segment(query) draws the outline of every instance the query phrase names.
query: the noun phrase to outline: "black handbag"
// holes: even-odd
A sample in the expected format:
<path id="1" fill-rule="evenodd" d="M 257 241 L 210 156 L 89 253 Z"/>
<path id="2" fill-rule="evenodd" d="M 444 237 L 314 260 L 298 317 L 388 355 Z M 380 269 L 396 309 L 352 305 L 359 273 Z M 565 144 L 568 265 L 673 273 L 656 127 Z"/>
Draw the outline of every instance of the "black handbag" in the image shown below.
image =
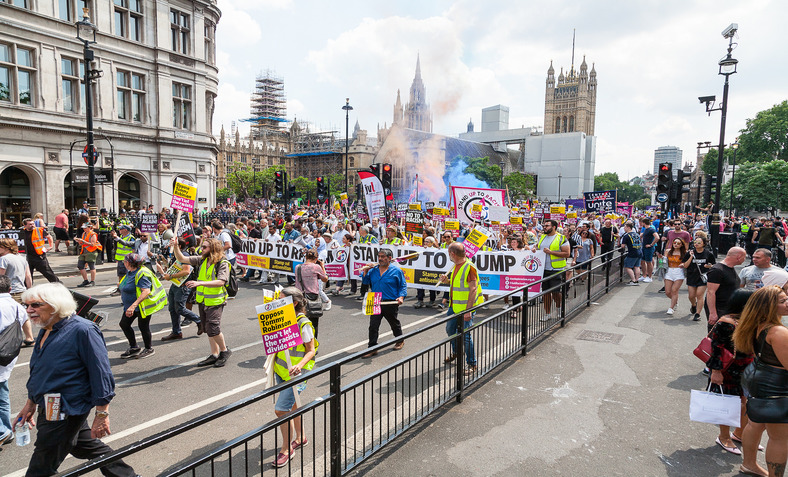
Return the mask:
<path id="1" fill-rule="evenodd" d="M 320 318 L 323 314 L 323 304 L 319 294 L 307 292 L 304 285 L 301 274 L 301 265 L 299 265 L 296 270 L 297 277 L 303 291 L 304 296 L 306 300 L 306 314 L 307 318 Z"/>
<path id="2" fill-rule="evenodd" d="M 760 358 L 761 352 L 768 330 L 763 330 L 758 340 L 758 347 L 754 361 L 749 364 L 742 373 L 741 381 L 748 395 L 774 392 L 776 390 L 785 390 L 788 377 L 788 370 L 774 367 L 761 362 Z M 748 419 L 757 423 L 788 423 L 788 396 L 774 395 L 772 396 L 748 397 L 746 406 Z"/>
<path id="3" fill-rule="evenodd" d="M 24 335 L 21 324 L 17 318 L 15 318 L 13 323 L 6 327 L 0 335 L 0 366 L 7 366 L 19 355 L 24 338 Z"/>

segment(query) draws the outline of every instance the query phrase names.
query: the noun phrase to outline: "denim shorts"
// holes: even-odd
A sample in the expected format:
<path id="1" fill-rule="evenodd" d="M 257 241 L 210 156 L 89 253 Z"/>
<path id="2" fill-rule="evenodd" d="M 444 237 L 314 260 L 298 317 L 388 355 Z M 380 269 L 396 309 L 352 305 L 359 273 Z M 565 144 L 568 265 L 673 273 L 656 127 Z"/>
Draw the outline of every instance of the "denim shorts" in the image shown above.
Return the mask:
<path id="1" fill-rule="evenodd" d="M 286 412 L 292 410 L 296 402 L 294 391 L 294 387 L 290 386 L 279 393 L 275 406 L 275 411 Z M 275 374 L 275 383 L 278 385 L 285 381 L 277 374 Z M 303 382 L 299 387 L 305 388 L 305 382 Z M 306 371 L 302 370 L 302 375 L 306 373 Z M 299 390 L 299 396 L 303 390 L 303 389 Z"/>
<path id="2" fill-rule="evenodd" d="M 639 268 L 641 264 L 642 258 L 642 257 L 638 256 L 640 257 L 625 257 L 624 260 L 624 267 L 627 268 Z"/>
<path id="3" fill-rule="evenodd" d="M 642 250 L 642 261 L 649 262 L 653 260 L 654 252 L 654 248 L 652 247 L 644 247 Z"/>

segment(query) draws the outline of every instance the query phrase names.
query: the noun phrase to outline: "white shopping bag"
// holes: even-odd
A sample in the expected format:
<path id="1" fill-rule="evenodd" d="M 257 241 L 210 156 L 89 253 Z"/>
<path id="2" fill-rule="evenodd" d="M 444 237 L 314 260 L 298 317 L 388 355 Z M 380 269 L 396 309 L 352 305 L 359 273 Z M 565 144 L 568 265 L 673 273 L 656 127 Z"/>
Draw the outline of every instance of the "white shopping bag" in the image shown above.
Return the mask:
<path id="1" fill-rule="evenodd" d="M 727 425 L 735 428 L 740 426 L 741 408 L 741 398 L 738 396 L 699 390 L 692 390 L 691 395 L 689 415 L 692 421 L 721 425 Z"/>

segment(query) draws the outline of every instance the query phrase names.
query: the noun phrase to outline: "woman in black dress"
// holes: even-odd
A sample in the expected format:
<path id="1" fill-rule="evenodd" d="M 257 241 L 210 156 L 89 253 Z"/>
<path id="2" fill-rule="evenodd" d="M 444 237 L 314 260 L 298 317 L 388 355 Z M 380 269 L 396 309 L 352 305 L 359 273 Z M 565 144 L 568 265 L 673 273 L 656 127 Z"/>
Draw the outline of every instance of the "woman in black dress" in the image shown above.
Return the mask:
<path id="1" fill-rule="evenodd" d="M 752 355 L 739 352 L 734 348 L 733 337 L 741 313 L 753 292 L 742 289 L 739 289 L 732 295 L 728 304 L 730 312 L 719 319 L 710 332 L 712 347 L 711 355 L 706 364 L 711 371 L 709 381 L 712 391 L 718 389 L 726 395 L 736 395 L 741 397 L 742 407 L 740 426 L 731 433 L 729 426 L 719 425 L 720 432 L 715 442 L 727 451 L 737 455 L 742 454 L 733 441 L 741 442 L 742 431 L 748 423 L 745 407 L 746 400 L 743 396 L 741 384 L 741 375 L 744 369 L 753 359 Z M 732 362 L 725 369 L 722 358 L 724 349 L 734 355 Z"/>
<path id="2" fill-rule="evenodd" d="M 693 246 L 689 250 L 683 257 L 684 267 L 686 271 L 686 280 L 688 288 L 688 294 L 691 307 L 690 311 L 693 315 L 693 321 L 700 321 L 700 316 L 699 310 L 703 302 L 706 289 L 706 283 L 703 279 L 701 273 L 705 274 L 716 262 L 715 255 L 706 248 L 708 243 L 706 236 L 699 234 L 693 242 Z"/>

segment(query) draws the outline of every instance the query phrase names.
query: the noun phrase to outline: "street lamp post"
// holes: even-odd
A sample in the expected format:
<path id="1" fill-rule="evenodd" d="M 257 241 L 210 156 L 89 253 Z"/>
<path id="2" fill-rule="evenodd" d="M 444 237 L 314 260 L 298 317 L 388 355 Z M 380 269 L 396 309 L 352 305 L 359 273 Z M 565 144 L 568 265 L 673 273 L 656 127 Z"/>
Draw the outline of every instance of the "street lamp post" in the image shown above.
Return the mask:
<path id="1" fill-rule="evenodd" d="M 96 37 L 97 27 L 90 22 L 89 12 L 89 8 L 83 8 L 83 19 L 75 23 L 77 30 L 77 39 L 83 42 L 84 77 L 85 91 L 86 117 L 87 140 L 86 155 L 87 153 L 89 195 L 88 199 L 90 216 L 97 216 L 96 190 L 95 183 L 95 160 L 96 156 L 94 142 L 92 99 L 92 90 L 91 85 L 93 79 L 100 77 L 100 71 L 94 71 L 89 68 L 94 58 L 94 53 L 89 46 L 96 43 Z"/>
<path id="2" fill-rule="evenodd" d="M 731 55 L 733 48 L 733 39 L 738 29 L 738 25 L 734 23 L 727 27 L 722 33 L 723 37 L 729 40 L 729 45 L 727 51 L 727 55 L 718 62 L 719 70 L 718 74 L 725 77 L 722 102 L 718 108 L 713 108 L 715 97 L 699 97 L 700 102 L 706 104 L 706 111 L 710 113 L 712 111 L 720 110 L 721 114 L 720 137 L 718 150 L 717 173 L 717 184 L 714 201 L 716 210 L 712 210 L 712 225 L 711 229 L 712 237 L 712 245 L 715 251 L 719 249 L 719 215 L 721 195 L 721 184 L 723 169 L 723 158 L 725 142 L 725 128 L 728 102 L 729 80 L 729 76 L 736 73 L 738 60 L 734 59 Z"/>
<path id="3" fill-rule="evenodd" d="M 559 173 L 557 177 L 558 177 L 558 196 L 557 201 L 560 201 L 561 199 L 561 182 L 562 176 L 560 172 Z"/>
<path id="4" fill-rule="evenodd" d="M 730 201 L 728 211 L 728 216 L 730 217 L 732 216 L 731 211 L 733 210 L 732 203 L 733 205 L 734 191 L 735 172 L 736 168 L 736 156 L 739 145 L 737 140 L 730 146 L 734 149 L 733 158 L 733 166 L 732 171 L 731 184 Z"/>
<path id="5" fill-rule="evenodd" d="M 345 187 L 344 189 L 347 194 L 348 188 L 348 166 L 349 144 L 349 111 L 354 109 L 349 104 L 349 98 L 346 98 L 346 104 L 342 108 L 346 113 L 346 135 L 345 158 Z"/>

